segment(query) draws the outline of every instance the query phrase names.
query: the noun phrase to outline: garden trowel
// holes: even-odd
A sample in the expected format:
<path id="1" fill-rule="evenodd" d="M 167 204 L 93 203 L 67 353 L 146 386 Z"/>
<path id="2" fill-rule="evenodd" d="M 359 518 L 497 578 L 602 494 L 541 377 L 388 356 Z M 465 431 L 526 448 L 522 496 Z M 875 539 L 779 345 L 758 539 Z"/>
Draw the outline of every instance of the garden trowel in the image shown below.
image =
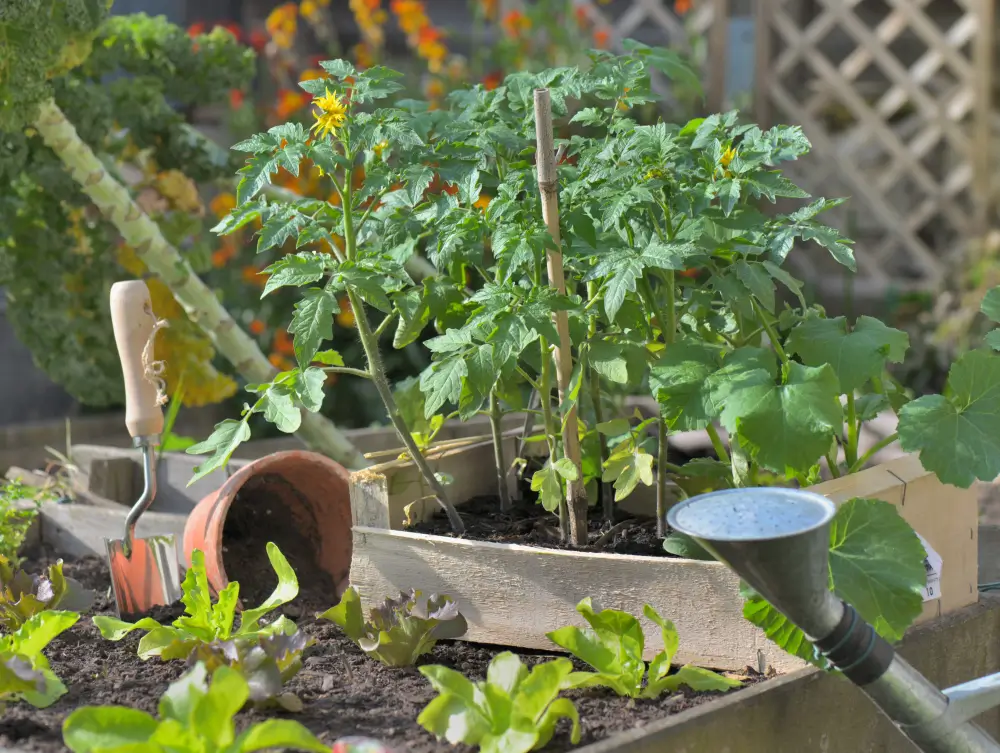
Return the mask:
<path id="1" fill-rule="evenodd" d="M 126 425 L 135 445 L 142 453 L 144 487 L 141 495 L 126 517 L 124 539 L 106 539 L 112 583 L 119 615 L 122 619 L 135 620 L 155 607 L 172 604 L 181 597 L 179 565 L 175 541 L 172 535 L 135 538 L 135 529 L 140 518 L 153 502 L 156 492 L 156 462 L 155 449 L 159 444 L 164 422 L 155 366 L 152 360 L 152 338 L 157 327 L 147 286 L 141 279 L 114 283 L 109 294 L 113 329 L 124 376 L 126 411 Z"/>

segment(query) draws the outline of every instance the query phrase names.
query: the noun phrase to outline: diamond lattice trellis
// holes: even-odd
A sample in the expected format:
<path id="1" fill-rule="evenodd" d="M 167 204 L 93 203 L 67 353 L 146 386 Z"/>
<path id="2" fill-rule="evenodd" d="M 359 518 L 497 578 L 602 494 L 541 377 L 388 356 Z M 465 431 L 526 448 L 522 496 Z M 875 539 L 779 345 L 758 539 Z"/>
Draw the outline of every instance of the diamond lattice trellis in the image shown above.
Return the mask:
<path id="1" fill-rule="evenodd" d="M 766 121 L 800 123 L 815 146 L 812 156 L 789 168 L 790 176 L 815 194 L 850 196 L 850 202 L 827 219 L 858 242 L 859 273 L 855 288 L 875 294 L 888 288 L 932 288 L 963 251 L 964 241 L 983 229 L 990 174 L 987 164 L 989 97 L 990 0 L 770 0 L 758 15 L 759 70 L 757 112 Z M 825 256 L 798 254 L 804 276 L 820 284 L 844 285 L 838 276 L 831 276 Z"/>

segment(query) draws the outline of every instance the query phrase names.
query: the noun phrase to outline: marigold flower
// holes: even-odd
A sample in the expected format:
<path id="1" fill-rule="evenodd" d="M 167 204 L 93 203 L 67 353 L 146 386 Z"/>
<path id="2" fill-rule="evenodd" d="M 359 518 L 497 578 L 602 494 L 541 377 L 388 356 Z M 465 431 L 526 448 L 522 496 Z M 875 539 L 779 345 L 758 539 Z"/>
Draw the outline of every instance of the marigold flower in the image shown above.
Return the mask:
<path id="1" fill-rule="evenodd" d="M 358 69 L 363 70 L 371 67 L 375 65 L 376 61 L 374 54 L 370 45 L 365 42 L 361 42 L 352 49 L 352 55 L 355 64 Z"/>
<path id="2" fill-rule="evenodd" d="M 255 335 L 261 335 L 266 330 L 266 326 L 264 322 L 258 319 L 255 319 L 250 323 L 249 328 L 250 332 Z"/>
<path id="3" fill-rule="evenodd" d="M 355 327 L 355 316 L 349 300 L 346 297 L 339 300 L 340 311 L 336 316 L 336 321 L 338 325 L 347 328 Z"/>
<path id="4" fill-rule="evenodd" d="M 294 364 L 286 357 L 277 353 L 271 353 L 268 358 L 269 362 L 277 369 L 280 371 L 289 371 L 294 369 Z"/>
<path id="5" fill-rule="evenodd" d="M 522 12 L 515 10 L 510 10 L 504 17 L 502 24 L 504 30 L 507 35 L 514 38 L 519 37 L 524 32 L 530 30 L 532 24 L 530 19 Z"/>
<path id="6" fill-rule="evenodd" d="M 578 26 L 582 29 L 589 27 L 589 17 L 586 8 L 582 5 L 574 5 L 574 13 Z"/>
<path id="7" fill-rule="evenodd" d="M 260 285 L 260 281 L 261 277 L 259 273 L 261 271 L 255 266 L 249 265 L 242 268 L 242 278 L 245 283 L 256 286 Z"/>
<path id="8" fill-rule="evenodd" d="M 276 116 L 281 120 L 286 120 L 308 104 L 308 97 L 303 93 L 285 89 L 278 91 L 278 100 L 275 109 Z"/>
<path id="9" fill-rule="evenodd" d="M 498 0 L 479 0 L 479 6 L 481 9 L 485 18 L 492 19 L 496 16 L 498 9 Z"/>
<path id="10" fill-rule="evenodd" d="M 275 331 L 272 343 L 275 352 L 279 354 L 286 355 L 294 354 L 294 341 L 287 331 L 283 329 L 279 329 Z"/>
<path id="11" fill-rule="evenodd" d="M 299 77 L 300 81 L 308 81 L 328 77 L 326 71 L 320 68 L 309 68 L 302 72 Z"/>
<path id="12" fill-rule="evenodd" d="M 674 12 L 678 15 L 683 15 L 690 11 L 693 4 L 692 0 L 674 0 Z"/>
<path id="13" fill-rule="evenodd" d="M 218 268 L 224 267 L 235 255 L 236 251 L 234 247 L 227 245 L 225 245 L 213 252 L 211 256 L 211 262 L 213 267 Z"/>
<path id="14" fill-rule="evenodd" d="M 337 129 L 343 126 L 346 120 L 347 107 L 344 101 L 334 93 L 327 89 L 325 95 L 314 99 L 313 104 L 320 109 L 313 114 L 316 120 L 312 130 L 317 130 L 320 137 L 330 134 L 335 135 Z"/>
<path id="15" fill-rule="evenodd" d="M 473 206 L 482 210 L 485 211 L 493 198 L 486 194 L 481 194 L 475 202 Z"/>
<path id="16" fill-rule="evenodd" d="M 319 14 L 319 6 L 316 0 L 302 0 L 299 7 L 299 11 L 302 16 L 307 19 L 312 20 Z"/>
<path id="17" fill-rule="evenodd" d="M 229 93 L 230 107 L 235 110 L 243 106 L 245 96 L 243 92 L 239 89 L 231 89 Z"/>
<path id="18" fill-rule="evenodd" d="M 265 23 L 268 32 L 276 45 L 283 50 L 291 47 L 297 30 L 297 24 L 298 6 L 293 2 L 288 2 L 275 8 L 268 16 Z"/>
<path id="19" fill-rule="evenodd" d="M 596 47 L 603 49 L 607 47 L 610 37 L 610 32 L 606 29 L 599 29 L 594 32 L 593 38 Z"/>
<path id="20" fill-rule="evenodd" d="M 445 87 L 442 81 L 436 77 L 432 77 L 425 83 L 424 90 L 425 97 L 430 100 L 437 100 L 444 96 L 445 92 Z"/>
<path id="21" fill-rule="evenodd" d="M 381 6 L 381 0 L 350 0 L 349 5 L 363 37 L 362 44 L 366 45 L 366 49 L 370 52 L 372 47 L 381 47 L 384 43 L 384 34 L 382 27 L 388 18 Z M 362 67 L 370 67 L 370 64 Z"/>
<path id="22" fill-rule="evenodd" d="M 498 71 L 495 71 L 488 74 L 483 78 L 482 83 L 485 89 L 489 91 L 497 88 L 501 84 L 503 79 L 502 72 Z"/>
<path id="23" fill-rule="evenodd" d="M 213 214 L 220 218 L 227 216 L 236 206 L 236 198 L 232 193 L 224 192 L 214 197 L 209 204 L 211 210 Z"/>
<path id="24" fill-rule="evenodd" d="M 442 64 L 448 53 L 447 47 L 441 41 L 443 34 L 440 29 L 428 25 L 421 28 L 417 35 L 416 49 L 418 56 L 427 61 L 430 71 L 436 73 L 441 71 Z"/>
<path id="25" fill-rule="evenodd" d="M 192 24 L 188 27 L 187 32 L 190 37 L 195 37 L 204 34 L 206 30 L 206 24 L 200 21 Z"/>
<path id="26" fill-rule="evenodd" d="M 697 277 L 701 270 L 697 268 L 690 268 L 676 273 L 681 277 L 688 279 L 692 279 Z"/>
<path id="27" fill-rule="evenodd" d="M 417 34 L 421 28 L 430 23 L 425 11 L 424 3 L 419 0 L 392 0 L 390 8 L 397 17 L 400 27 L 408 36 Z"/>
<path id="28" fill-rule="evenodd" d="M 249 45 L 255 50 L 259 52 L 263 50 L 267 43 L 267 37 L 263 31 L 255 30 L 250 32 L 248 39 Z"/>

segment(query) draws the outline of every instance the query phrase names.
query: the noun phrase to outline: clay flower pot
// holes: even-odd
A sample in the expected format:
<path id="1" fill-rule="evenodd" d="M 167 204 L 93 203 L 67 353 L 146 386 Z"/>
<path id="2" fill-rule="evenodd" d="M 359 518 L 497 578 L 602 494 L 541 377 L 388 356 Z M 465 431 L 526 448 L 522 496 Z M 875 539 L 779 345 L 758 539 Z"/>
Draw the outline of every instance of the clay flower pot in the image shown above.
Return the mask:
<path id="1" fill-rule="evenodd" d="M 277 581 L 266 555 L 266 545 L 270 540 L 276 544 L 296 571 L 302 593 L 335 603 L 347 588 L 352 555 L 351 512 L 347 469 L 320 454 L 304 451 L 288 451 L 275 453 L 251 462 L 232 475 L 221 488 L 203 498 L 189 515 L 184 532 L 184 551 L 189 563 L 195 549 L 204 551 L 208 581 L 216 594 L 232 580 L 239 580 L 241 601 L 255 607 L 268 595 Z"/>

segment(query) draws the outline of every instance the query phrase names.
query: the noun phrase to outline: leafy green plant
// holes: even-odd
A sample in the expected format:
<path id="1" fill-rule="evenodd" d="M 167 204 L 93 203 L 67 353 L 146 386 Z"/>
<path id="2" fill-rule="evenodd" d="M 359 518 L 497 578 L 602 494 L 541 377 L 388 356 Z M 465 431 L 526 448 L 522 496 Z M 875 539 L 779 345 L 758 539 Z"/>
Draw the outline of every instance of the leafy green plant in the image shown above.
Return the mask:
<path id="1" fill-rule="evenodd" d="M 79 614 L 67 611 L 46 611 L 34 615 L 24 622 L 16 631 L 0 637 L 0 710 L 8 703 L 21 700 L 40 708 L 48 707 L 66 692 L 66 687 L 50 668 L 48 661 L 42 652 L 53 639 L 74 625 L 79 620 Z"/>
<path id="2" fill-rule="evenodd" d="M 263 637 L 255 644 L 236 639 L 220 640 L 198 644 L 187 658 L 190 667 L 202 662 L 210 673 L 220 666 L 228 666 L 241 674 L 249 688 L 249 702 L 258 707 L 278 706 L 288 711 L 296 712 L 302 709 L 302 701 L 292 692 L 283 692 L 284 685 L 301 669 L 304 650 L 315 642 L 299 630 L 289 634 L 282 633 Z"/>
<path id="3" fill-rule="evenodd" d="M 34 575 L 12 566 L 6 558 L 0 555 L 0 627 L 9 632 L 16 631 L 30 619 L 43 612 L 60 608 L 65 611 L 80 612 L 89 608 L 95 595 L 81 586 L 76 580 L 63 575 L 62 559 L 49 566 L 44 574 Z"/>
<path id="4" fill-rule="evenodd" d="M 279 749 L 327 753 L 329 748 L 298 722 L 281 719 L 271 719 L 247 727 L 237 735 L 233 718 L 250 697 L 250 687 L 238 671 L 221 665 L 210 676 L 204 664 L 199 663 L 170 685 L 159 701 L 159 718 L 137 709 L 119 706 L 87 706 L 74 710 L 63 723 L 63 739 L 66 746 L 75 753 L 108 753 L 126 750 L 141 750 L 147 753 L 246 753 L 253 751 Z"/>
<path id="5" fill-rule="evenodd" d="M 664 650 L 655 656 L 648 668 L 643 658 L 645 639 L 640 621 L 626 612 L 608 609 L 596 613 L 588 596 L 577 605 L 577 610 L 590 625 L 590 629 L 568 626 L 546 634 L 551 641 L 597 670 L 593 672 L 573 672 L 564 681 L 564 688 L 575 688 L 600 686 L 609 688 L 620 695 L 635 698 L 655 698 L 666 692 L 673 692 L 685 685 L 696 691 L 724 691 L 741 686 L 740 682 L 699 667 L 686 665 L 670 675 L 671 663 L 679 645 L 679 637 L 672 622 L 663 618 L 647 603 L 642 613 L 661 628 Z"/>
<path id="6" fill-rule="evenodd" d="M 158 655 L 162 660 L 185 659 L 199 646 L 217 641 L 233 640 L 239 644 L 254 645 L 263 638 L 282 634 L 292 635 L 297 627 L 283 615 L 267 625 L 261 625 L 261 619 L 297 596 L 299 588 L 295 573 L 276 545 L 269 541 L 266 553 L 278 577 L 278 585 L 261 606 L 242 611 L 239 627 L 234 630 L 234 620 L 239 594 L 239 582 L 231 582 L 218 595 L 218 599 L 213 604 L 202 551 L 196 549 L 182 585 L 185 614 L 166 627 L 148 616 L 132 624 L 106 615 L 94 616 L 93 621 L 105 639 L 117 642 L 134 630 L 147 631 L 138 644 L 138 654 L 143 660 Z"/>
<path id="7" fill-rule="evenodd" d="M 400 594 L 398 598 L 387 598 L 382 605 L 371 609 L 368 622 L 364 620 L 359 593 L 352 587 L 345 592 L 338 605 L 323 613 L 318 617 L 334 622 L 367 654 L 389 666 L 400 667 L 413 665 L 419 657 L 431 651 L 438 640 L 458 638 L 467 631 L 466 619 L 460 614 L 457 603 L 446 596 L 425 596 L 415 590 Z"/>
<path id="8" fill-rule="evenodd" d="M 571 700 L 557 697 L 565 681 L 572 673 L 572 662 L 565 657 L 538 664 L 529 671 L 515 654 L 503 651 L 490 662 L 485 681 L 472 682 L 460 673 L 446 667 L 435 665 L 420 667 L 420 671 L 439 694 L 423 710 L 418 717 L 418 723 L 437 737 L 446 739 L 453 744 L 463 743 L 477 747 L 484 753 L 524 753 L 544 747 L 551 740 L 559 719 L 569 719 L 572 724 L 571 738 L 574 744 L 579 742 L 580 730 L 578 713 Z"/>
<path id="9" fill-rule="evenodd" d="M 894 506 L 884 501 L 857 498 L 840 505 L 832 522 L 829 565 L 831 590 L 840 598 L 852 604 L 860 616 L 872 625 L 881 636 L 892 642 L 900 640 L 908 627 L 921 612 L 923 604 L 922 591 L 926 584 L 925 551 L 919 539 Z M 802 632 L 758 594 L 744 584 L 744 616 L 764 630 L 768 637 L 784 650 L 824 668 L 829 666 L 825 659 L 817 654 Z"/>
<path id="10" fill-rule="evenodd" d="M 34 506 L 29 507 L 24 504 L 27 500 L 35 500 L 36 491 L 26 486 L 19 480 L 4 481 L 0 489 L 0 555 L 16 566 L 20 561 L 20 549 L 31 526 L 37 516 L 37 499 Z"/>

